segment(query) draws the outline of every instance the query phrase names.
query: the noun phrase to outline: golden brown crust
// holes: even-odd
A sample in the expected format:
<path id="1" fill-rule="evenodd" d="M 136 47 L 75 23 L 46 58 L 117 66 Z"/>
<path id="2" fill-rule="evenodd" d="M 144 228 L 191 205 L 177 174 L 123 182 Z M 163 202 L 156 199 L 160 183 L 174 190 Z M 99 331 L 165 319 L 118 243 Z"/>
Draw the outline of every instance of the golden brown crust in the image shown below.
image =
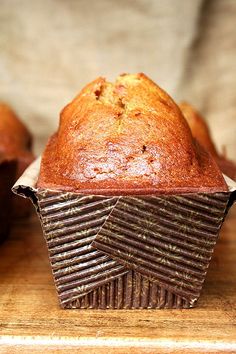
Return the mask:
<path id="1" fill-rule="evenodd" d="M 18 157 L 22 153 L 20 152 L 30 150 L 32 141 L 31 135 L 23 123 L 19 119 L 9 106 L 4 103 L 0 103 L 0 152 L 1 156 L 9 159 Z"/>
<path id="2" fill-rule="evenodd" d="M 210 131 L 208 127 L 206 122 L 199 112 L 192 106 L 185 102 L 181 102 L 179 106 L 181 110 L 189 125 L 194 138 L 208 151 L 210 152 L 216 161 L 222 172 L 231 178 L 236 180 L 236 164 L 223 155 L 218 153 L 211 136 Z"/>
<path id="3" fill-rule="evenodd" d="M 4 103 L 0 103 L 0 163 L 4 164 L 7 162 L 16 164 L 16 169 L 15 173 L 13 177 L 14 181 L 22 174 L 27 167 L 33 160 L 34 156 L 31 151 L 32 139 L 31 134 L 25 126 L 19 119 L 9 106 Z M 26 200 L 21 199 L 23 198 L 14 197 L 13 202 L 14 216 L 20 217 L 28 215 L 31 209 L 31 204 Z M 8 193 L 11 194 L 10 188 Z M 1 185 L 0 188 L 5 187 Z"/>
<path id="4" fill-rule="evenodd" d="M 67 190 L 94 193 L 147 193 L 155 191 L 159 193 L 179 191 L 192 191 L 227 190 L 222 175 L 213 159 L 199 146 L 195 144 L 188 125 L 179 108 L 170 97 L 144 74 L 128 75 L 124 74 L 118 77 L 114 84 L 109 83 L 103 78 L 99 78 L 87 85 L 75 99 L 62 110 L 60 118 L 60 123 L 58 131 L 50 140 L 43 155 L 38 187 L 59 188 Z"/>

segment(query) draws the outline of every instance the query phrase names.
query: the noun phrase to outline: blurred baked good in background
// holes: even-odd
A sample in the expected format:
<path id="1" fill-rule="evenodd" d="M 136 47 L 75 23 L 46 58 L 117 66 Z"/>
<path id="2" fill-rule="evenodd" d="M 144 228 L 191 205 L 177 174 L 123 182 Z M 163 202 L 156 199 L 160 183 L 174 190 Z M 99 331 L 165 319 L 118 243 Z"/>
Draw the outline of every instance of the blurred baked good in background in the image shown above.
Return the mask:
<path id="1" fill-rule="evenodd" d="M 219 153 L 214 143 L 213 142 L 209 128 L 205 120 L 195 108 L 186 102 L 181 102 L 179 106 L 191 129 L 193 136 L 206 150 L 210 152 L 217 162 L 222 172 L 234 180 L 236 179 L 236 163 L 231 160 L 227 158 L 227 152 Z"/>
<path id="2" fill-rule="evenodd" d="M 9 228 L 10 223 L 14 217 L 24 217 L 30 214 L 31 207 L 29 201 L 12 195 L 11 189 L 12 185 L 23 172 L 29 164 L 33 161 L 34 157 L 32 151 L 32 136 L 24 124 L 20 120 L 11 108 L 6 103 L 0 103 L 0 189 L 1 191 L 0 196 L 1 202 L 0 200 L 1 209 L 0 207 L 1 239 L 5 238 Z"/>

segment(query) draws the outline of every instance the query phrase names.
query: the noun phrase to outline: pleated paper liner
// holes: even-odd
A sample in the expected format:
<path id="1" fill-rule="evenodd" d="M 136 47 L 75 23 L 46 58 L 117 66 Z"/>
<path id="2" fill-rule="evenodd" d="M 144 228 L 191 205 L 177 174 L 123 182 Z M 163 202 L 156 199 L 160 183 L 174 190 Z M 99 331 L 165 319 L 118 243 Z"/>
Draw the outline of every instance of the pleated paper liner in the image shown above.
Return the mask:
<path id="1" fill-rule="evenodd" d="M 61 306 L 67 308 L 121 309 L 158 308 L 186 308 L 193 307 L 199 297 L 219 231 L 229 205 L 233 203 L 235 186 L 230 187 L 229 193 L 196 194 L 164 196 L 114 196 L 84 195 L 59 191 L 35 188 L 39 170 L 40 161 L 36 161 L 25 173 L 12 189 L 15 193 L 29 197 L 33 202 L 39 215 L 47 244 L 53 274 Z"/>
<path id="2" fill-rule="evenodd" d="M 230 193 L 214 193 L 214 195 L 208 194 L 194 194 L 173 196 L 121 197 L 116 205 L 91 245 L 100 250 L 127 268 L 137 272 L 149 280 L 157 283 L 164 288 L 181 297 L 189 300 L 192 305 L 199 297 L 213 251 L 224 216 Z"/>
<path id="3" fill-rule="evenodd" d="M 1 161 L 0 164 L 0 243 L 5 240 L 8 234 L 12 217 L 12 202 L 13 198 L 11 191 L 12 184 L 14 183 L 16 174 L 16 161 Z"/>
<path id="4" fill-rule="evenodd" d="M 188 300 L 186 300 L 179 296 L 174 294 L 155 283 L 150 281 L 144 277 L 142 277 L 138 272 L 130 271 L 128 273 L 100 287 L 84 296 L 83 296 L 72 302 L 68 303 L 67 308 L 96 309 L 160 309 L 164 308 L 175 309 L 189 308 L 190 304 Z"/>

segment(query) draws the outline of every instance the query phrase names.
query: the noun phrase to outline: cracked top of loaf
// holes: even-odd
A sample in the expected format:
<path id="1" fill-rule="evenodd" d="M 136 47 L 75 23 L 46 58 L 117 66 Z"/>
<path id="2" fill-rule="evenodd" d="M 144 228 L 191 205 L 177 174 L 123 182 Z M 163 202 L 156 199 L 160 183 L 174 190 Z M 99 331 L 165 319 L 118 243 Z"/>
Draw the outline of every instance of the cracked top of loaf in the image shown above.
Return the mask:
<path id="1" fill-rule="evenodd" d="M 16 159 L 20 156 L 24 156 L 24 155 L 28 156 L 28 152 L 31 148 L 32 142 L 32 138 L 30 133 L 26 127 L 19 119 L 14 112 L 8 105 L 4 103 L 0 103 L 0 160 L 7 160 Z"/>
<path id="2" fill-rule="evenodd" d="M 37 187 L 95 194 L 114 194 L 186 193 L 191 192 L 227 191 L 227 187 L 220 171 L 214 160 L 193 138 L 189 127 L 180 110 L 170 96 L 145 75 L 141 73 L 132 75 L 128 74 L 120 75 L 114 83 L 107 82 L 104 78 L 100 77 L 86 86 L 75 99 L 62 110 L 58 130 L 50 139 L 43 154 Z"/>

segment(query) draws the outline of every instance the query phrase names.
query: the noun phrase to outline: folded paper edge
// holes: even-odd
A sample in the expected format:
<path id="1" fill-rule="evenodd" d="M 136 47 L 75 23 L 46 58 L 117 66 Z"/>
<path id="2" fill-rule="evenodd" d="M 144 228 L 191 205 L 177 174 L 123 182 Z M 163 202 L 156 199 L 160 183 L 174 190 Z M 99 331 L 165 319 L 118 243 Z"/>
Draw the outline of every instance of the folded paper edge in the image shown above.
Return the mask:
<path id="1" fill-rule="evenodd" d="M 28 197 L 25 194 L 21 192 L 21 189 L 25 189 L 28 188 L 33 191 L 31 192 L 35 192 L 37 191 L 36 184 L 38 177 L 40 168 L 41 158 L 42 157 L 39 157 L 26 169 L 22 175 L 16 182 L 12 187 L 12 191 L 16 194 L 20 195 L 26 198 Z"/>
<path id="2" fill-rule="evenodd" d="M 12 192 L 17 195 L 25 198 L 29 198 L 32 202 L 37 212 L 39 212 L 37 194 L 37 190 L 36 185 L 39 173 L 41 160 L 41 157 L 39 157 L 31 164 L 29 166 L 24 172 L 20 178 L 15 183 L 12 188 Z"/>
<path id="3" fill-rule="evenodd" d="M 229 177 L 223 174 L 223 176 L 227 185 L 229 189 L 229 192 L 235 192 L 236 190 L 236 181 L 233 180 Z"/>

